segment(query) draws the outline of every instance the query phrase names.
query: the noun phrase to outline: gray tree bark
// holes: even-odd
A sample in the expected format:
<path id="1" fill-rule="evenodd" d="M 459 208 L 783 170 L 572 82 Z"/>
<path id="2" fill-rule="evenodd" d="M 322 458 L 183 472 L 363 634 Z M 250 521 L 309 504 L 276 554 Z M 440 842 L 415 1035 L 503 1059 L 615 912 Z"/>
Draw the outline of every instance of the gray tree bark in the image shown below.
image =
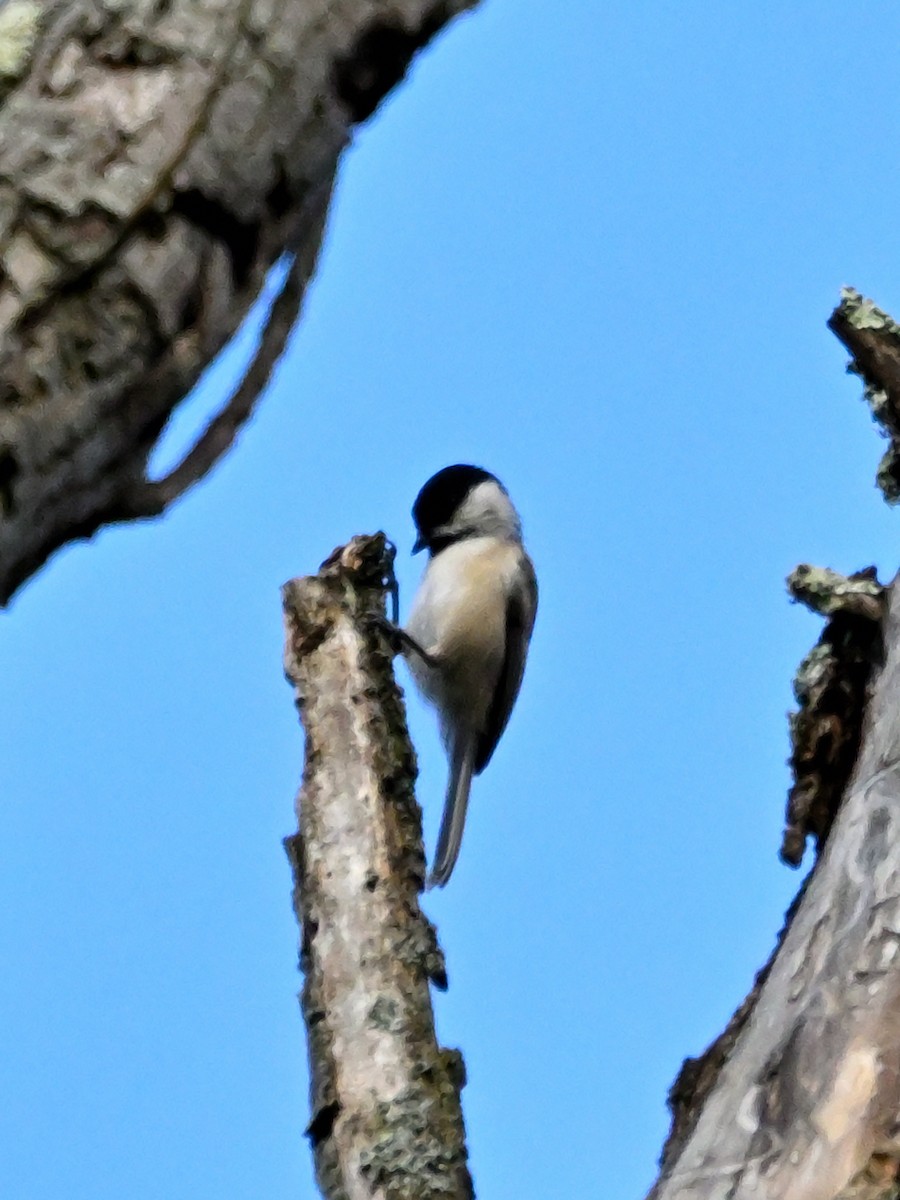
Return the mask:
<path id="1" fill-rule="evenodd" d="M 782 856 L 798 863 L 808 834 L 815 837 L 820 854 L 789 915 L 777 948 L 725 1032 L 700 1059 L 687 1061 L 670 1095 L 673 1122 L 653 1200 L 895 1200 L 900 1194 L 900 822 L 900 583 L 883 590 L 871 568 L 847 578 L 803 566 L 788 581 L 793 594 L 830 618 L 819 644 L 802 665 L 795 684 L 800 710 L 792 719 L 794 782 Z M 868 301 L 849 290 L 828 323 L 855 356 L 851 369 L 863 376 L 873 414 L 891 441 L 877 478 L 890 503 L 900 498 L 897 437 L 900 432 L 900 327 Z"/>
<path id="2" fill-rule="evenodd" d="M 383 631 L 385 584 L 392 570 L 384 536 L 358 537 L 329 557 L 317 576 L 290 581 L 283 590 L 286 633 L 285 669 L 295 691 L 306 738 L 306 766 L 297 805 L 298 833 L 285 841 L 294 874 L 296 913 L 301 926 L 302 1010 L 307 1030 L 311 1080 L 310 1136 L 320 1189 L 327 1200 L 468 1200 L 474 1195 L 467 1167 L 460 1093 L 465 1078 L 461 1055 L 437 1045 L 428 981 L 446 987 L 444 965 L 433 928 L 418 907 L 425 869 L 420 814 L 414 795 L 415 761 Z"/>
<path id="3" fill-rule="evenodd" d="M 109 523 L 157 516 L 216 463 L 249 415 L 295 320 L 319 249 L 335 169 L 355 123 L 367 118 L 431 35 L 475 0 L 42 0 L 7 0 L 0 8 L 0 607 L 56 548 Z M 147 478 L 147 461 L 175 407 L 240 324 L 275 260 L 285 253 L 290 265 L 248 375 L 178 466 L 160 481 Z"/>

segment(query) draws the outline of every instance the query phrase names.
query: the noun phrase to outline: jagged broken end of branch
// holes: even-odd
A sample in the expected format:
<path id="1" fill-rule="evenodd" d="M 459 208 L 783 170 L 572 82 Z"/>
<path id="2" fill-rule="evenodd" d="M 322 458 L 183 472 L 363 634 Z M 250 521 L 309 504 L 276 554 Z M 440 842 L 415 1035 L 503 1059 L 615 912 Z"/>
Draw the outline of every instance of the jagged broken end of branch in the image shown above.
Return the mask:
<path id="1" fill-rule="evenodd" d="M 802 862 L 808 838 L 813 837 L 817 855 L 822 851 L 838 810 L 858 754 L 872 673 L 883 659 L 882 624 L 885 608 L 885 590 L 872 566 L 846 576 L 830 569 L 801 564 L 788 576 L 787 585 L 791 597 L 829 620 L 815 646 L 803 659 L 792 682 L 798 709 L 788 714 L 791 750 L 789 761 L 794 781 L 788 795 L 785 827 L 779 856 L 786 864 L 796 867 Z"/>
<path id="2" fill-rule="evenodd" d="M 870 408 L 873 419 L 889 443 L 877 470 L 876 481 L 887 503 L 893 505 L 900 502 L 900 325 L 887 313 L 855 289 L 846 286 L 841 293 L 841 300 L 828 321 L 829 327 L 853 356 L 847 370 L 860 376 L 864 385 L 864 396 Z"/>
<path id="3" fill-rule="evenodd" d="M 873 621 L 880 621 L 883 617 L 885 588 L 878 580 L 876 567 L 871 566 L 846 576 L 832 569 L 800 564 L 789 575 L 786 582 L 790 597 L 817 614 L 831 618 L 839 614 L 854 615 Z"/>
<path id="4" fill-rule="evenodd" d="M 320 1190 L 328 1198 L 348 1195 L 348 1183 L 363 1178 L 374 1194 L 471 1197 L 460 1095 L 466 1077 L 460 1053 L 437 1044 L 428 984 L 445 988 L 448 974 L 434 927 L 418 906 L 425 870 L 420 811 L 414 795 L 415 757 L 407 732 L 401 693 L 394 680 L 392 641 L 385 627 L 385 598 L 392 591 L 394 548 L 384 532 L 356 537 L 327 556 L 317 575 L 294 579 L 283 585 L 286 674 L 293 685 L 307 739 L 303 783 L 298 800 L 298 831 L 284 841 L 294 881 L 294 906 L 301 932 L 300 964 L 304 977 L 301 1005 L 307 1030 L 311 1085 L 311 1117 L 307 1132 L 314 1154 Z"/>

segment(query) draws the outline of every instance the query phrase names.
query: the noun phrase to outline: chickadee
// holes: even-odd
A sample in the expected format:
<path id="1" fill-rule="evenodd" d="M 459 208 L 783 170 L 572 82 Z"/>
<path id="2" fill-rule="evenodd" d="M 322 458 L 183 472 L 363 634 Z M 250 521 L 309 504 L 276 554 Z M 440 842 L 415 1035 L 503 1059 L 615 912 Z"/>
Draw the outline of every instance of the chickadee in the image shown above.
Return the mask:
<path id="1" fill-rule="evenodd" d="M 427 887 L 444 886 L 449 879 L 459 854 L 472 776 L 485 769 L 506 726 L 520 687 L 538 602 L 538 591 L 534 568 L 523 546 L 520 518 L 504 487 L 494 475 L 475 466 L 456 464 L 437 472 L 422 488 L 411 510 L 418 534 L 412 553 L 428 548 L 430 556 L 407 624 L 405 656 L 422 695 L 436 707 L 451 770 L 435 857 Z"/>

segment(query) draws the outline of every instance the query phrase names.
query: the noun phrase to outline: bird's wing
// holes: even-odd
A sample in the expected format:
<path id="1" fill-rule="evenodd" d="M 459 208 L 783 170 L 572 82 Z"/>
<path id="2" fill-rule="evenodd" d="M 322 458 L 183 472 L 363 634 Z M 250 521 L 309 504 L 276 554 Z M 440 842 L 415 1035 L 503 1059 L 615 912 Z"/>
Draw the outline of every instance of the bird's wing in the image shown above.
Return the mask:
<path id="1" fill-rule="evenodd" d="M 522 682 L 527 652 L 538 604 L 538 586 L 533 566 L 528 556 L 523 553 L 522 586 L 511 594 L 508 600 L 506 614 L 506 630 L 504 658 L 494 694 L 484 727 L 477 744 L 473 773 L 478 774 L 486 767 L 507 724 Z"/>

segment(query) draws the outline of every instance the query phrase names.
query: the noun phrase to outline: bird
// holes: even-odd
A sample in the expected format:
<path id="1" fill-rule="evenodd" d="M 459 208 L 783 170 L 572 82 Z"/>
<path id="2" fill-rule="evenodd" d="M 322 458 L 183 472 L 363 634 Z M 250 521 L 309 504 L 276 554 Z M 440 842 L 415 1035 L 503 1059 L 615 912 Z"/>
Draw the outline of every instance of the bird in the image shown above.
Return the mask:
<path id="1" fill-rule="evenodd" d="M 501 481 L 491 472 L 469 464 L 453 464 L 438 471 L 422 486 L 411 510 L 417 533 L 413 554 L 427 549 L 429 557 L 404 630 L 403 653 L 418 689 L 436 710 L 450 769 L 437 849 L 425 887 L 443 887 L 449 880 L 459 855 L 472 779 L 486 768 L 507 725 L 521 685 L 538 603 L 538 589 L 534 567 L 523 545 L 521 519 Z"/>

